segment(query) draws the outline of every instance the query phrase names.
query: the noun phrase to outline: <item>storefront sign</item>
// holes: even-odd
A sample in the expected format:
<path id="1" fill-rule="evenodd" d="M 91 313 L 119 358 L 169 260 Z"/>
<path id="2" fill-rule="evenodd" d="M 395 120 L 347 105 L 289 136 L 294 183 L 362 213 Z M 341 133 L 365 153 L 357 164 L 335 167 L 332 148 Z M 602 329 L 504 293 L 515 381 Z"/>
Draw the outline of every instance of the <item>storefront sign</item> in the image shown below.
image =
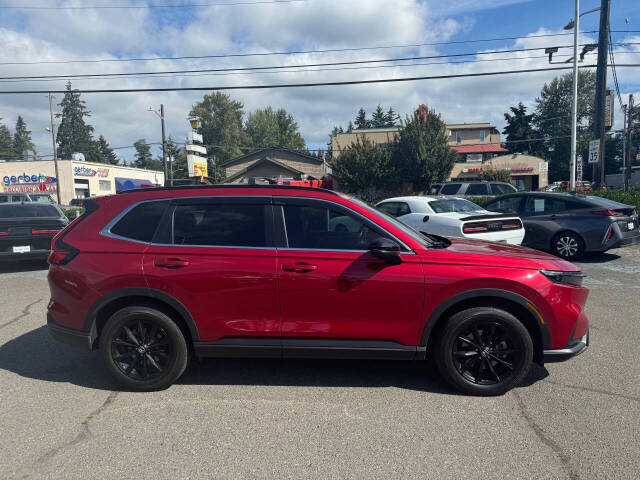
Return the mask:
<path id="1" fill-rule="evenodd" d="M 84 166 L 78 166 L 74 167 L 74 175 L 79 176 L 87 176 L 92 177 L 97 175 L 97 171 L 94 169 Z"/>
<path id="2" fill-rule="evenodd" d="M 195 177 L 208 176 L 208 167 L 206 158 L 195 155 L 187 154 L 187 162 L 188 166 L 189 176 Z"/>
<path id="3" fill-rule="evenodd" d="M 3 185 L 6 189 L 6 187 L 23 185 L 31 185 L 40 183 L 49 184 L 56 183 L 56 178 L 45 175 L 41 173 L 37 175 L 33 174 L 31 175 L 24 173 L 20 175 L 16 176 L 3 176 Z"/>
<path id="4" fill-rule="evenodd" d="M 477 168 L 467 168 L 462 170 L 463 173 L 482 173 L 483 171 L 484 170 L 480 167 L 475 167 Z"/>
<path id="5" fill-rule="evenodd" d="M 534 167 L 512 167 L 507 169 L 511 171 L 512 172 L 530 172 L 534 170 Z"/>

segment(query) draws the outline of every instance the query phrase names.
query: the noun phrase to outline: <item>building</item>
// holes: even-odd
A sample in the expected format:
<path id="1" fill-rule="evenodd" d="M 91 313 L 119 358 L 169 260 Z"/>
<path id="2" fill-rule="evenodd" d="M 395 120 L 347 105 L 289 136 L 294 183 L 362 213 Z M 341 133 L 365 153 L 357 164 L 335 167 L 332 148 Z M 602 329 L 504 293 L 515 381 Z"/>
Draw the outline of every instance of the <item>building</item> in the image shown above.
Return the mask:
<path id="1" fill-rule="evenodd" d="M 495 156 L 483 162 L 459 162 L 455 164 L 451 173 L 449 180 L 479 179 L 484 169 L 489 166 L 494 169 L 511 171 L 511 181 L 518 189 L 529 191 L 536 190 L 548 185 L 548 162 L 541 158 L 533 156 L 516 153 L 504 155 Z"/>
<path id="2" fill-rule="evenodd" d="M 223 165 L 226 170 L 226 178 L 225 183 L 248 183 L 250 178 L 287 179 L 295 180 L 310 179 L 321 179 L 331 172 L 324 159 L 280 147 L 269 147 L 229 160 Z"/>
<path id="3" fill-rule="evenodd" d="M 500 132 L 489 123 L 473 123 L 471 124 L 446 124 L 449 140 L 449 144 L 458 154 L 456 162 L 481 162 L 508 151 L 500 146 Z M 335 156 L 339 156 L 341 152 L 355 144 L 357 138 L 365 138 L 383 147 L 394 141 L 402 127 L 390 127 L 388 128 L 360 129 L 345 133 L 339 133 L 332 138 L 332 148 Z"/>
<path id="4" fill-rule="evenodd" d="M 57 201 L 57 191 L 60 190 L 60 197 L 62 205 L 68 205 L 73 198 L 85 198 L 113 194 L 121 191 L 144 186 L 164 186 L 164 177 L 163 172 L 139 169 L 125 166 L 70 160 L 58 160 L 58 178 L 56 175 L 54 162 L 50 160 L 39 160 L 37 161 L 0 161 L 0 175 L 2 192 L 39 192 L 51 194 L 53 199 Z"/>

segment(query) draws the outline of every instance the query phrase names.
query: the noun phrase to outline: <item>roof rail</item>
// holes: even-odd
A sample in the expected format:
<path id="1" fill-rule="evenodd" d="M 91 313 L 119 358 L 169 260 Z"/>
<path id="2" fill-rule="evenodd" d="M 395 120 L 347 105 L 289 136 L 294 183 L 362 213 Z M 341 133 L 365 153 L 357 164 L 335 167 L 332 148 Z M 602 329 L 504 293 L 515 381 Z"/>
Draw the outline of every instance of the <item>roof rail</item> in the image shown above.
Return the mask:
<path id="1" fill-rule="evenodd" d="M 192 190 L 203 189 L 240 189 L 271 189 L 296 190 L 314 191 L 332 194 L 337 196 L 339 194 L 332 190 L 321 188 L 302 186 L 280 185 L 259 185 L 237 184 L 225 184 L 221 185 L 188 185 L 168 187 L 140 188 L 125 190 L 117 193 L 118 195 L 130 193 L 156 191 Z"/>

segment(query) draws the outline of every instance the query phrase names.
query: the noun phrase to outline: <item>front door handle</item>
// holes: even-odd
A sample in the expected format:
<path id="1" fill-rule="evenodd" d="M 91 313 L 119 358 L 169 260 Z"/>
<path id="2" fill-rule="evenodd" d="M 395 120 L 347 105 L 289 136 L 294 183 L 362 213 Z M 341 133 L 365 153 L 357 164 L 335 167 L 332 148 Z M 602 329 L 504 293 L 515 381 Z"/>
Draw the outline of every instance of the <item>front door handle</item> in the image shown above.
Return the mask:
<path id="1" fill-rule="evenodd" d="M 284 271 L 298 273 L 305 273 L 317 270 L 317 267 L 318 266 L 302 262 L 300 262 L 293 264 L 282 264 L 282 270 Z"/>
<path id="2" fill-rule="evenodd" d="M 156 267 L 174 269 L 181 268 L 189 266 L 189 261 L 181 258 L 170 257 L 172 258 L 155 259 L 154 264 Z"/>

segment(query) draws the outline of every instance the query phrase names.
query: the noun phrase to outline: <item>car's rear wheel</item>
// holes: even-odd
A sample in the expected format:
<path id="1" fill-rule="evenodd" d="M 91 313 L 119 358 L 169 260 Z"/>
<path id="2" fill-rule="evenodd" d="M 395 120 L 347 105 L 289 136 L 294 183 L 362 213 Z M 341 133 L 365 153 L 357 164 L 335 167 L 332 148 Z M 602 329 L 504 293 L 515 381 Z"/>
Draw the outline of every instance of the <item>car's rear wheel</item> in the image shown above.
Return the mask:
<path id="1" fill-rule="evenodd" d="M 561 232 L 554 237 L 552 241 L 552 250 L 555 255 L 568 260 L 574 260 L 580 258 L 584 253 L 584 242 L 580 236 L 572 232 Z"/>
<path id="2" fill-rule="evenodd" d="M 477 307 L 458 312 L 451 317 L 445 326 L 438 341 L 436 353 L 436 363 L 441 374 L 450 385 L 467 394 L 485 396 L 502 394 L 521 383 L 531 367 L 533 356 L 533 345 L 529 333 L 522 323 L 511 314 L 503 310 L 489 307 Z"/>
<path id="3" fill-rule="evenodd" d="M 166 314 L 153 308 L 141 306 L 134 306 L 124 308 L 114 313 L 107 322 L 100 336 L 100 347 L 105 365 L 110 374 L 120 383 L 128 389 L 136 391 L 151 391 L 167 388 L 181 376 L 187 366 L 188 352 L 185 337 L 176 323 Z"/>

